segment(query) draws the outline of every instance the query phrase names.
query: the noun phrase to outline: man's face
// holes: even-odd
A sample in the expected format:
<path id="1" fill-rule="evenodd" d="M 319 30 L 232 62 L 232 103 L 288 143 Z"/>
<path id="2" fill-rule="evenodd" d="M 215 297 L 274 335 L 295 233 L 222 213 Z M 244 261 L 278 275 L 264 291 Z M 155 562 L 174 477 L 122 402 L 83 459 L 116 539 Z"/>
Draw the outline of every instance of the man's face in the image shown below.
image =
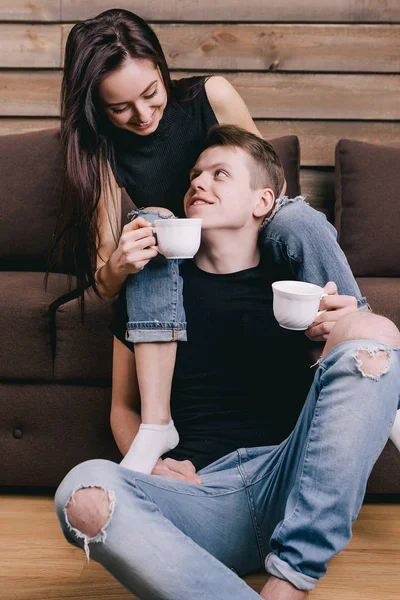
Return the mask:
<path id="1" fill-rule="evenodd" d="M 220 228 L 239 229 L 250 223 L 254 225 L 253 208 L 260 191 L 253 191 L 250 186 L 250 175 L 249 166 L 251 159 L 245 151 L 239 148 L 223 146 L 216 146 L 207 149 L 200 155 L 190 174 L 190 187 L 184 198 L 184 207 L 186 216 L 190 218 L 203 218 L 203 230 Z"/>

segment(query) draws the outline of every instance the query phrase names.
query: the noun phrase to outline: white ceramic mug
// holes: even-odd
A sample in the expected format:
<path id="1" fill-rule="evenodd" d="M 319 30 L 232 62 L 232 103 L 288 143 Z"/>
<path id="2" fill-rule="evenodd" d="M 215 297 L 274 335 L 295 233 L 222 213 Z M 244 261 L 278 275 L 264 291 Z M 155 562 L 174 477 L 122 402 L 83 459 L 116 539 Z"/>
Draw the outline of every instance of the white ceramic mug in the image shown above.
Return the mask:
<path id="1" fill-rule="evenodd" d="M 321 298 L 327 295 L 320 286 L 306 282 L 292 281 L 277 281 L 272 284 L 273 292 L 273 312 L 280 326 L 287 329 L 296 330 L 304 330 L 308 328 L 318 315 L 324 312 L 318 310 Z"/>
<path id="2" fill-rule="evenodd" d="M 192 258 L 197 252 L 200 246 L 202 219 L 196 218 L 172 218 L 170 219 L 156 219 L 154 222 L 154 231 L 157 242 L 156 249 L 168 259 L 181 259 Z"/>

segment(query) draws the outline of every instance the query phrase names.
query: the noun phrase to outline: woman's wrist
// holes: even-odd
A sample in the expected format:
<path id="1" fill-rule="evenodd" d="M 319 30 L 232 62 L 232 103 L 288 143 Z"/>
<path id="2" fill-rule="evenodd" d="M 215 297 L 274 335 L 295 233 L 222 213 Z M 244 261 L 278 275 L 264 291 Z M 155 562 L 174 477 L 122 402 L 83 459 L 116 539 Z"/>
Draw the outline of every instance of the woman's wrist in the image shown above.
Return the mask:
<path id="1" fill-rule="evenodd" d="M 107 263 L 106 263 L 97 271 L 96 280 L 100 293 L 107 298 L 114 298 L 119 292 L 127 276 L 120 267 L 114 252 L 110 257 Z"/>

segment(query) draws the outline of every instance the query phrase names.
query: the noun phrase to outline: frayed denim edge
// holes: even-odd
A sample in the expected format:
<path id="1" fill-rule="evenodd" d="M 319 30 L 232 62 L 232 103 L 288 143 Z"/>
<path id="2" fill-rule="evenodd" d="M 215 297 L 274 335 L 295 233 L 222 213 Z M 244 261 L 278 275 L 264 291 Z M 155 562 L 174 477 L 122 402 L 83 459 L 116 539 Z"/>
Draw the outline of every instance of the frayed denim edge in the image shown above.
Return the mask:
<path id="1" fill-rule="evenodd" d="M 357 351 L 354 357 L 357 366 L 362 376 L 371 379 L 378 382 L 381 377 L 389 372 L 391 362 L 392 352 L 392 348 L 388 346 L 385 348 L 378 346 L 374 348 L 371 348 L 367 346 L 361 346 L 357 348 Z M 365 372 L 363 362 L 359 355 L 363 351 L 367 353 L 372 357 L 380 352 L 386 352 L 387 363 L 383 371 L 378 374 L 370 374 Z"/>
<path id="2" fill-rule="evenodd" d="M 262 224 L 260 228 L 261 229 L 268 225 L 282 207 L 290 203 L 293 203 L 298 201 L 302 201 L 308 204 L 303 196 L 299 195 L 294 198 L 289 198 L 287 195 L 277 199 L 274 207 L 270 216 L 265 219 Z"/>
<path id="3" fill-rule="evenodd" d="M 151 216 L 155 217 L 159 219 L 168 219 L 177 218 L 174 214 L 166 215 L 162 214 L 158 211 L 147 211 L 145 207 L 141 208 L 132 210 L 127 214 L 127 218 L 132 221 L 141 216 L 145 218 L 150 218 Z"/>
<path id="4" fill-rule="evenodd" d="M 115 491 L 109 490 L 97 485 L 85 485 L 83 484 L 76 487 L 71 494 L 63 510 L 66 523 L 70 531 L 74 533 L 77 539 L 84 539 L 84 549 L 87 559 L 88 564 L 90 562 L 90 556 L 89 543 L 105 542 L 107 537 L 106 529 L 110 523 L 114 512 L 116 502 Z M 88 488 L 97 488 L 106 492 L 109 498 L 110 504 L 109 508 L 110 512 L 109 516 L 105 524 L 101 528 L 98 534 L 94 537 L 90 537 L 72 526 L 68 518 L 67 508 L 75 493 L 81 489 L 85 489 Z"/>

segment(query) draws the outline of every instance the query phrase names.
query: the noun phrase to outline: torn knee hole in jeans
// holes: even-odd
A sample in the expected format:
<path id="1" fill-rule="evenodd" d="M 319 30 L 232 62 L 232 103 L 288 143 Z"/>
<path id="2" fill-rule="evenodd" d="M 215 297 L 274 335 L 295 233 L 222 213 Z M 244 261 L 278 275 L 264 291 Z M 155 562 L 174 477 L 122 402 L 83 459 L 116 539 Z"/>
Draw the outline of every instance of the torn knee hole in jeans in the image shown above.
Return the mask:
<path id="1" fill-rule="evenodd" d="M 83 539 L 84 543 L 84 549 L 88 563 L 90 559 L 89 543 L 105 543 L 107 536 L 106 530 L 110 523 L 114 512 L 116 500 L 114 491 L 103 488 L 100 486 L 91 485 L 87 486 L 81 485 L 74 489 L 64 508 L 64 516 L 69 530 L 74 533 L 77 539 Z M 91 537 L 71 525 L 68 514 L 68 506 L 75 503 L 74 495 L 81 489 L 88 489 L 91 488 L 95 488 L 107 493 L 109 501 L 109 515 L 105 523 L 101 526 L 100 530 L 96 536 Z"/>
<path id="2" fill-rule="evenodd" d="M 359 348 L 354 357 L 358 368 L 363 377 L 366 377 L 378 381 L 380 377 L 389 371 L 390 359 L 390 349 L 374 348 Z"/>

